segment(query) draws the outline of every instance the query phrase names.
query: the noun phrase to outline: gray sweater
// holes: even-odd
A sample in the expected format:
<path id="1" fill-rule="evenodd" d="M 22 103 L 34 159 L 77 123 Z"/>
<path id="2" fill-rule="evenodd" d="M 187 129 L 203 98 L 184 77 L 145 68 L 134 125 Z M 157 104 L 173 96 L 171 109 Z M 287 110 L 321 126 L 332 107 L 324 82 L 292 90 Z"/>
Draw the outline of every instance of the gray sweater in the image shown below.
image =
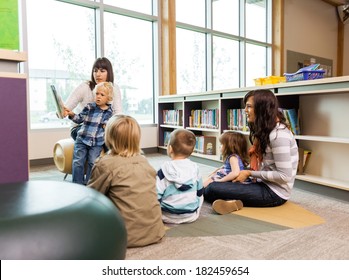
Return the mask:
<path id="1" fill-rule="evenodd" d="M 297 171 L 298 161 L 298 147 L 294 136 L 291 131 L 281 124 L 278 124 L 269 135 L 270 143 L 266 150 L 266 154 L 263 155 L 263 160 L 259 171 L 252 171 L 251 175 L 256 178 L 260 179 L 272 189 L 277 195 L 286 200 L 290 198 L 291 191 L 293 187 Z"/>

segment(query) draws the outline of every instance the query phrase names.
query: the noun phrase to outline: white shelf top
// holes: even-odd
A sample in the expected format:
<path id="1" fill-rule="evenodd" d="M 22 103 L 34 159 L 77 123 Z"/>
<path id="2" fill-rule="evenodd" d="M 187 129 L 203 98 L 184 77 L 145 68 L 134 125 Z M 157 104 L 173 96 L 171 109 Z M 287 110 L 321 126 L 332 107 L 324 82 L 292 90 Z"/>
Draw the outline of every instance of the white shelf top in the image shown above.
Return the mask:
<path id="1" fill-rule="evenodd" d="M 295 135 L 295 138 L 299 140 L 314 141 L 324 142 L 337 143 L 349 144 L 349 138 L 334 137 L 324 136 L 317 136 L 299 135 Z"/>
<path id="2" fill-rule="evenodd" d="M 296 175 L 296 179 L 322 185 L 339 189 L 343 189 L 344 190 L 349 191 L 349 181 L 343 181 L 331 178 L 326 178 L 318 176 L 310 175 L 307 174 L 303 175 Z"/>

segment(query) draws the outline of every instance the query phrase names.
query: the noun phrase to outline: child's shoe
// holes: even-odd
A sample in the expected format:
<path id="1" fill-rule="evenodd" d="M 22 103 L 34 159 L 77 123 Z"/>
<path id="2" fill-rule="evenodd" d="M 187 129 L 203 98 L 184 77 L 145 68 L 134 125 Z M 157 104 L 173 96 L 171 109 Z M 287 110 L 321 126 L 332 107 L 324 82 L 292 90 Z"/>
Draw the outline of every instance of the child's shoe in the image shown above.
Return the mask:
<path id="1" fill-rule="evenodd" d="M 226 214 L 239 210 L 243 208 L 243 204 L 241 200 L 224 200 L 218 199 L 213 202 L 212 207 L 215 212 L 222 215 L 225 214 Z"/>

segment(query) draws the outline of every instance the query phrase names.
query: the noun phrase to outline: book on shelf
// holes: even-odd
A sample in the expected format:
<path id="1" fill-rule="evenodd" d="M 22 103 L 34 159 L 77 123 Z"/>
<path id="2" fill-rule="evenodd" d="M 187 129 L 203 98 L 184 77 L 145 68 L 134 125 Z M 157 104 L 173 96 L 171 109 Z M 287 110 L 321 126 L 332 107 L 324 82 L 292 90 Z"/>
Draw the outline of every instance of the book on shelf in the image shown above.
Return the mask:
<path id="1" fill-rule="evenodd" d="M 249 126 L 248 128 L 246 113 L 245 115 L 244 109 L 228 109 L 227 112 L 227 125 L 229 130 L 249 131 Z"/>
<path id="2" fill-rule="evenodd" d="M 193 109 L 192 111 L 191 109 L 191 114 L 189 117 L 189 125 L 190 127 L 203 128 L 216 129 L 218 128 L 219 120 L 219 113 L 218 109 L 203 109 L 197 110 Z"/>
<path id="3" fill-rule="evenodd" d="M 182 126 L 183 124 L 183 110 L 176 109 L 174 110 L 164 110 L 162 111 L 163 115 L 163 124 L 179 126 Z"/>
<path id="4" fill-rule="evenodd" d="M 169 131 L 164 131 L 164 146 L 167 146 L 169 142 L 171 132 Z"/>
<path id="5" fill-rule="evenodd" d="M 196 145 L 194 151 L 195 152 L 203 154 L 211 155 L 215 155 L 216 153 L 216 137 L 212 136 L 208 136 L 198 135 L 196 137 Z"/>
<path id="6" fill-rule="evenodd" d="M 287 122 L 289 123 L 291 131 L 296 135 L 300 135 L 300 129 L 299 116 L 299 112 L 294 108 L 290 108 L 292 109 L 281 109 L 285 117 Z"/>
<path id="7" fill-rule="evenodd" d="M 301 174 L 300 175 L 305 173 L 312 153 L 312 151 L 304 149 L 299 147 L 298 150 L 299 156 L 299 160 L 298 165 L 297 174 Z"/>

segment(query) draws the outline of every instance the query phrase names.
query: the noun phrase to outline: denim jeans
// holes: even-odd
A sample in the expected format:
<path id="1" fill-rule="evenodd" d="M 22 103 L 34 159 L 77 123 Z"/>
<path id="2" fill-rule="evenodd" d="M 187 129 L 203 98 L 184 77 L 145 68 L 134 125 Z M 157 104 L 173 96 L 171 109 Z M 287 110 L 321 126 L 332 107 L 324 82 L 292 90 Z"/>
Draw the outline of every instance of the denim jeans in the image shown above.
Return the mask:
<path id="1" fill-rule="evenodd" d="M 250 183 L 246 184 L 235 182 L 211 182 L 204 190 L 204 197 L 208 202 L 212 202 L 218 199 L 229 200 L 241 200 L 245 206 L 254 207 L 272 207 L 281 205 L 287 202 L 274 193 L 267 185 L 262 182 Z"/>
<path id="2" fill-rule="evenodd" d="M 86 185 L 90 177 L 93 165 L 95 161 L 99 156 L 104 146 L 89 146 L 83 143 L 78 137 L 74 145 L 73 165 L 72 168 L 72 181 L 75 183 Z M 85 165 L 86 167 L 86 177 L 85 174 Z"/>

